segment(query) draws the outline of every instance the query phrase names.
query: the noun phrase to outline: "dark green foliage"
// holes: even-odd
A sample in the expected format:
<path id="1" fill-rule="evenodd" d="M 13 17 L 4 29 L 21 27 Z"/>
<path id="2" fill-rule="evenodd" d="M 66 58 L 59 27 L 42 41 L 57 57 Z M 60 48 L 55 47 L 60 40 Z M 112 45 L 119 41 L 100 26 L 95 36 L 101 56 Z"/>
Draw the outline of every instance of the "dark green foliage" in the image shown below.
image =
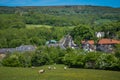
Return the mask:
<path id="1" fill-rule="evenodd" d="M 19 28 L 17 29 L 21 28 L 25 28 L 25 25 L 23 17 L 21 17 L 17 15 L 13 14 L 8 14 L 10 15 L 6 14 L 0 14 L 0 29 L 13 28 Z"/>
<path id="2" fill-rule="evenodd" d="M 119 22 L 114 22 L 104 23 L 104 24 L 100 26 L 101 27 L 97 29 L 100 29 L 97 31 L 102 31 L 106 33 L 105 36 L 107 38 L 113 38 L 120 39 L 119 36 L 120 26 L 120 22 L 118 21 Z"/>
<path id="3" fill-rule="evenodd" d="M 63 50 L 59 48 L 49 47 L 51 48 L 47 47 L 41 47 L 34 53 L 35 52 L 29 53 L 30 52 L 23 53 L 19 54 L 21 53 L 16 53 L 8 55 L 7 57 L 3 59 L 1 63 L 2 63 L 3 66 L 18 67 L 24 67 L 37 66 L 41 66 L 51 64 L 57 63 L 58 64 L 64 64 L 68 66 L 68 67 L 77 68 L 83 68 L 100 69 L 111 70 L 115 70 L 119 71 L 120 69 L 120 59 L 114 55 L 113 54 L 109 54 L 96 52 L 85 53 L 84 51 L 78 50 L 74 50 L 70 48 L 69 48 L 65 50 Z"/>
<path id="4" fill-rule="evenodd" d="M 120 60 L 120 44 L 116 45 L 115 46 L 115 56 L 119 58 Z"/>
<path id="5" fill-rule="evenodd" d="M 12 47 L 10 48 L 17 47 L 23 44 L 26 45 L 31 45 L 29 44 L 39 46 L 43 45 L 41 46 L 45 45 L 46 41 L 54 39 L 58 41 L 59 40 L 67 33 L 67 31 L 71 30 L 67 28 L 59 28 L 61 29 L 57 28 L 52 29 L 54 28 L 46 28 L 42 27 L 42 28 L 26 29 L 27 28 L 23 29 L 17 29 L 13 28 L 9 29 L 0 30 L 0 48 L 5 48 Z"/>
<path id="6" fill-rule="evenodd" d="M 65 65 L 66 65 L 70 67 L 79 68 L 94 68 L 92 69 L 96 68 L 99 69 L 114 70 L 118 70 L 119 72 L 120 68 L 119 62 L 120 62 L 119 58 L 116 57 L 112 54 L 98 53 L 93 53 L 95 52 L 85 54 L 84 52 L 84 55 L 81 51 L 81 53 L 77 53 L 77 55 L 75 52 L 71 52 L 71 53 L 66 54 L 63 59 Z"/>
<path id="7" fill-rule="evenodd" d="M 66 66 L 67 65 L 70 67 L 83 68 L 84 66 L 85 61 L 84 63 L 85 59 L 85 58 L 84 54 L 79 54 L 69 53 L 71 54 L 66 54 L 64 58 L 63 59 L 63 60 Z"/>
<path id="8" fill-rule="evenodd" d="M 80 44 L 80 41 L 85 40 L 87 40 L 94 39 L 95 35 L 93 34 L 95 33 L 94 30 L 92 30 L 89 26 L 83 25 L 79 25 L 79 26 L 74 28 L 71 32 L 71 35 L 77 44 Z"/>
<path id="9" fill-rule="evenodd" d="M 34 54 L 31 60 L 32 66 L 41 66 L 46 64 L 50 64 L 50 56 L 49 58 L 48 54 L 44 53 L 37 53 L 35 54 Z"/>
<path id="10" fill-rule="evenodd" d="M 100 54 L 100 53 L 91 52 L 89 53 L 85 56 L 85 68 L 95 68 L 95 65 L 96 61 L 98 58 Z"/>
<path id="11" fill-rule="evenodd" d="M 22 54 L 18 53 L 14 53 L 9 55 L 7 55 L 7 57 L 2 60 L 2 64 L 3 66 L 14 67 L 30 67 L 31 65 L 31 60 L 32 56 L 34 53 L 35 52 L 31 53 L 27 52 L 25 53 L 20 53 Z"/>
<path id="12" fill-rule="evenodd" d="M 50 59 L 49 62 L 50 63 L 56 63 L 60 64 L 63 63 L 62 59 L 65 54 L 65 50 L 63 50 L 58 47 L 57 48 L 53 47 L 46 47 L 44 48 L 37 49 L 42 52 L 40 53 L 46 53 L 46 55 L 48 55 Z"/>
<path id="13" fill-rule="evenodd" d="M 3 17 L 4 22 L 3 20 L 1 24 L 5 22 L 9 22 L 8 23 L 12 21 L 13 26 L 11 27 L 19 27 L 17 26 L 21 27 L 20 25 L 24 24 L 22 23 L 31 24 L 42 24 L 46 25 L 44 24 L 55 26 L 75 26 L 79 24 L 83 24 L 83 25 L 85 24 L 93 26 L 95 25 L 99 26 L 105 22 L 110 21 L 108 22 L 119 21 L 120 19 L 120 8 L 103 7 L 95 6 L 59 6 L 49 7 L 51 6 L 47 7 L 38 7 L 33 6 L 29 7 L 0 7 L 0 14 L 14 14 L 17 16 L 11 16 L 14 18 L 10 18 L 13 20 L 11 20 L 7 18 L 6 21 Z M 23 21 L 21 23 L 21 21 L 19 22 L 18 19 L 19 21 L 22 17 Z M 101 21 L 103 21 L 104 19 L 104 22 L 101 23 Z M 21 24 L 17 25 L 16 24 L 20 23 Z M 1 18 L 0 20 L 2 20 Z M 17 19 L 14 19 L 15 18 Z M 14 21 L 15 20 L 17 21 Z"/>
<path id="14" fill-rule="evenodd" d="M 22 66 L 19 60 L 18 56 L 14 55 L 12 55 L 8 57 L 4 59 L 3 59 L 2 63 L 4 66 L 13 67 L 18 67 Z"/>

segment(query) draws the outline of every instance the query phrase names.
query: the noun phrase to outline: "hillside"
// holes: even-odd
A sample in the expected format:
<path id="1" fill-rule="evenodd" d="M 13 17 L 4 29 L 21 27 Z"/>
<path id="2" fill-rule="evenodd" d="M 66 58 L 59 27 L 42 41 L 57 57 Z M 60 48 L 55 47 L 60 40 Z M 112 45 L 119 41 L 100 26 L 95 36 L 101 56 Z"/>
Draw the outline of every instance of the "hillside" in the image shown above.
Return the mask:
<path id="1" fill-rule="evenodd" d="M 15 13 L 15 11 L 20 11 L 27 12 L 31 11 L 41 13 L 52 14 L 56 15 L 60 14 L 58 15 L 63 15 L 68 13 L 72 15 L 73 14 L 92 14 L 90 13 L 94 14 L 99 13 L 99 14 L 110 13 L 114 13 L 112 14 L 118 13 L 119 15 L 120 9 L 120 8 L 105 7 L 101 6 L 28 6 L 14 7 L 10 7 L 0 6 L 0 13 Z"/>
<path id="2" fill-rule="evenodd" d="M 102 23 L 102 24 L 106 22 L 120 21 L 120 8 L 105 7 L 95 6 L 30 6 L 14 7 L 7 7 L 1 6 L 0 9 L 0 17 L 2 13 L 3 14 L 9 15 L 10 14 L 22 16 L 22 17 L 25 21 L 26 24 L 40 24 L 56 26 L 71 26 L 81 24 L 88 24 L 92 26 L 94 25 L 98 25 Z"/>
<path id="3" fill-rule="evenodd" d="M 21 45 L 22 44 L 34 44 L 40 46 L 40 45 L 44 45 L 47 40 L 55 39 L 56 40 L 60 40 L 60 38 L 61 38 L 69 32 L 69 34 L 71 30 L 72 29 L 77 26 L 84 25 L 85 25 L 92 29 L 91 31 L 94 35 L 95 32 L 101 31 L 106 32 L 105 37 L 114 38 L 120 39 L 120 24 L 120 8 L 105 7 L 97 6 L 29 6 L 13 7 L 1 6 L 0 9 L 0 33 L 1 37 L 0 42 L 0 46 L 1 48 L 16 47 Z M 35 27 L 40 26 L 45 28 L 34 29 L 34 27 L 32 31 L 36 31 L 34 32 L 32 32 L 29 30 L 25 28 L 29 26 L 27 25 Z M 79 43 L 79 38 L 74 37 L 74 35 L 72 35 L 72 36 L 76 43 Z M 51 26 L 54 27 L 50 29 L 46 29 L 45 26 Z M 56 27 L 66 27 L 66 29 L 62 29 L 64 28 L 58 30 Z M 110 35 L 107 34 L 108 30 Z M 30 33 L 28 34 L 27 32 L 31 32 L 31 35 Z M 79 37 L 78 33 L 77 35 L 75 36 Z M 21 33 L 23 33 L 22 36 L 21 35 L 20 37 Z M 93 39 L 93 37 L 89 38 L 92 39 Z M 87 34 L 83 34 L 81 35 L 85 35 Z M 71 29 L 70 28 L 67 27 L 71 27 Z M 78 32 L 79 34 L 79 31 L 77 31 Z M 58 33 L 61 32 L 63 33 Z M 41 34 L 40 32 L 41 30 Z"/>

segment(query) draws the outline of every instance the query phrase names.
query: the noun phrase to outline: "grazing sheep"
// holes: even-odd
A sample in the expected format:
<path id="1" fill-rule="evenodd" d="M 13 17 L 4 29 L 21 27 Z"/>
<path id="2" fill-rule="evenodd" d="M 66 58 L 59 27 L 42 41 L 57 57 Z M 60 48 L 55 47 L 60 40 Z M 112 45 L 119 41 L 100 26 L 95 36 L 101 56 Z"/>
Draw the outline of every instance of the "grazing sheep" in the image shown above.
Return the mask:
<path id="1" fill-rule="evenodd" d="M 68 68 L 65 66 L 64 69 L 65 70 Z"/>
<path id="2" fill-rule="evenodd" d="M 46 70 L 42 69 L 38 71 L 39 74 L 42 73 L 46 72 L 44 71 Z"/>
<path id="3" fill-rule="evenodd" d="M 51 70 L 51 67 L 49 65 L 48 69 Z"/>
<path id="4" fill-rule="evenodd" d="M 57 67 L 53 67 L 54 71 L 56 68 Z"/>
<path id="5" fill-rule="evenodd" d="M 36 67 L 33 66 L 30 68 L 34 69 Z"/>

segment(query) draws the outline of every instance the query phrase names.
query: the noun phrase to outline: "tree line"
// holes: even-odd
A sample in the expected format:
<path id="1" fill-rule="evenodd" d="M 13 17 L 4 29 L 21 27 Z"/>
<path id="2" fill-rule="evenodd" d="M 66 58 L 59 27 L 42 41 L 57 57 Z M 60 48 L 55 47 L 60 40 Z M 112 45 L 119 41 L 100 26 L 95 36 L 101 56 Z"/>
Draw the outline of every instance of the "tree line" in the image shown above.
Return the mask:
<path id="1" fill-rule="evenodd" d="M 39 66 L 53 64 L 63 64 L 71 68 L 85 68 L 96 69 L 113 70 L 118 70 L 119 72 L 120 68 L 120 52 L 116 52 L 116 54 L 109 54 L 98 52 L 91 52 L 87 53 L 81 50 L 74 50 L 70 48 L 68 48 L 65 50 L 63 50 L 58 47 L 59 48 L 49 47 L 40 47 L 34 52 L 26 52 L 21 54 L 19 53 L 8 54 L 0 63 L 1 63 L 1 66 L 16 67 L 24 67 Z"/>

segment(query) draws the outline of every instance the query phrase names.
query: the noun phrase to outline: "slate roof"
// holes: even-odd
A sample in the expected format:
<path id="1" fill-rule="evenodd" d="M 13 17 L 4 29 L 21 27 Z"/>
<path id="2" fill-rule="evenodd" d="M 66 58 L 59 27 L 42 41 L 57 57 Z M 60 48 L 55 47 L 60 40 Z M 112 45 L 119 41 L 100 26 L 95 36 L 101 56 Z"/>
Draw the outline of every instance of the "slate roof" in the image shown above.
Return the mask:
<path id="1" fill-rule="evenodd" d="M 35 51 L 36 47 L 32 45 L 21 45 L 21 46 L 14 48 L 4 48 L 0 49 L 0 54 L 11 52 L 10 53 L 16 52 L 20 52 L 31 51 Z"/>

